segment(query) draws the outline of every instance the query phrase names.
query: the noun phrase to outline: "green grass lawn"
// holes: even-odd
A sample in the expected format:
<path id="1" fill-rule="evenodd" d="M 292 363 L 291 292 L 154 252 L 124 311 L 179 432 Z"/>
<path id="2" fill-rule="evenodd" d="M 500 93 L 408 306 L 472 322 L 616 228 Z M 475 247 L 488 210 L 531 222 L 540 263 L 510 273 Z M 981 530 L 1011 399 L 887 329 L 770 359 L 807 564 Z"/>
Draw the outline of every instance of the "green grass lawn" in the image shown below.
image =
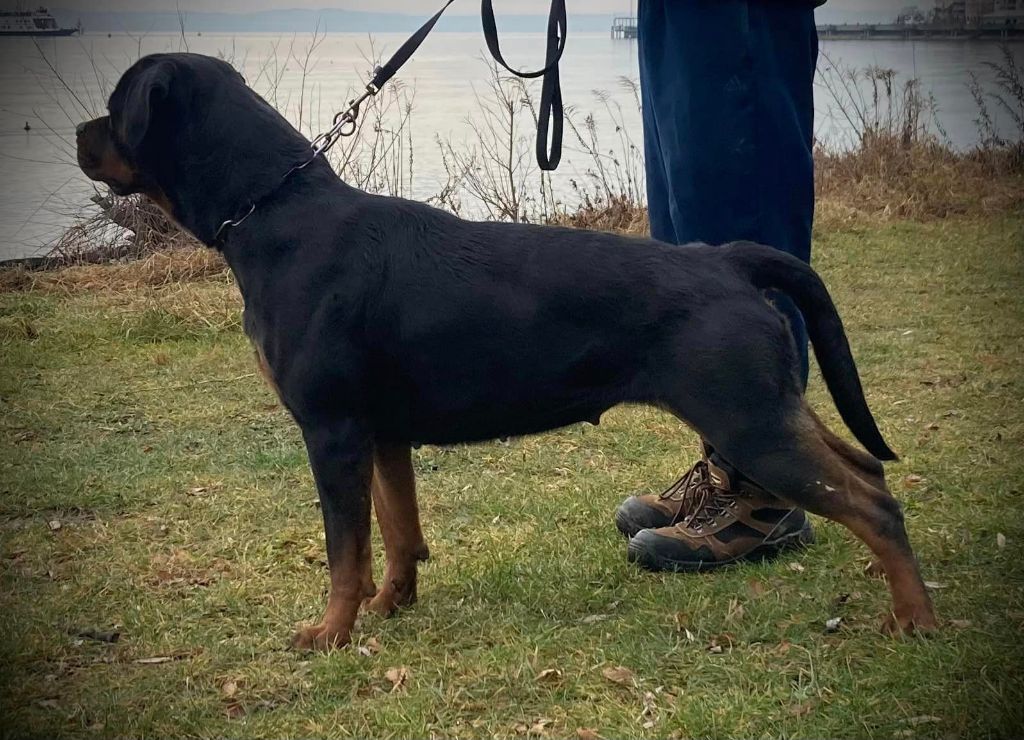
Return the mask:
<path id="1" fill-rule="evenodd" d="M 617 408 L 598 427 L 576 426 L 535 438 L 416 452 L 422 515 L 433 558 L 420 571 L 420 602 L 391 619 L 361 617 L 353 646 L 326 656 L 286 650 L 293 626 L 319 617 L 328 585 L 321 522 L 299 433 L 258 377 L 238 321 L 239 300 L 231 281 L 218 279 L 141 289 L 38 290 L 0 294 L 0 728 L 4 736 L 289 736 L 474 737 L 482 736 L 1011 737 L 1023 732 L 1024 538 L 1024 216 L 1008 215 L 989 220 L 849 227 L 816 234 L 816 261 L 845 319 L 872 408 L 902 461 L 889 467 L 890 486 L 906 505 L 908 525 L 944 627 L 934 638 L 886 639 L 876 629 L 890 601 L 884 583 L 863 573 L 868 551 L 839 525 L 815 519 L 819 545 L 778 561 L 707 575 L 652 575 L 629 566 L 611 515 L 624 494 L 666 485 L 694 460 L 698 441 L 674 419 L 650 409 Z M 811 400 L 833 427 L 842 428 L 819 379 L 812 377 Z M 121 632 L 115 644 L 79 636 L 88 631 Z M 840 616 L 841 630 L 826 635 L 825 620 Z"/>

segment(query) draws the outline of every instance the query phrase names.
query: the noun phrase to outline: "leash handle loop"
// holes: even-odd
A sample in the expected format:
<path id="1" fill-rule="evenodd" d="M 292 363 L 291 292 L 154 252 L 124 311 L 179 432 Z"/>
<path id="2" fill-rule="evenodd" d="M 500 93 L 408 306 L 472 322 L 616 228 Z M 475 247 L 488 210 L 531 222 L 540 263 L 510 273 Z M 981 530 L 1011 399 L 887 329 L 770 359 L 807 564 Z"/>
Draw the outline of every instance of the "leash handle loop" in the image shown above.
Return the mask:
<path id="1" fill-rule="evenodd" d="M 543 78 L 537 125 L 536 156 L 539 167 L 547 172 L 557 168 L 561 154 L 564 120 L 564 111 L 558 66 L 565 48 L 567 25 L 566 0 L 552 0 L 548 20 L 548 41 L 544 68 L 533 71 L 514 70 L 505 60 L 500 49 L 492 0 L 481 0 L 481 17 L 485 39 L 491 55 L 501 66 L 514 75 L 524 79 Z M 549 146 L 549 127 L 551 134 Z"/>

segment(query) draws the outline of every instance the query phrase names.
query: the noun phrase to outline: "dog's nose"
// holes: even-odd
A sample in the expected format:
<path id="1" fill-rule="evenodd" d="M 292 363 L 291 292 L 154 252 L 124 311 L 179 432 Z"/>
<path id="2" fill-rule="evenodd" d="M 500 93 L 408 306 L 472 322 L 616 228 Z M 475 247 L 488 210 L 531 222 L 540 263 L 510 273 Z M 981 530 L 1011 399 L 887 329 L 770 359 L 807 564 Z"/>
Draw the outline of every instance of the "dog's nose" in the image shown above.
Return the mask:
<path id="1" fill-rule="evenodd" d="M 87 123 L 83 122 L 76 125 L 76 137 L 80 137 L 84 134 L 87 124 Z"/>

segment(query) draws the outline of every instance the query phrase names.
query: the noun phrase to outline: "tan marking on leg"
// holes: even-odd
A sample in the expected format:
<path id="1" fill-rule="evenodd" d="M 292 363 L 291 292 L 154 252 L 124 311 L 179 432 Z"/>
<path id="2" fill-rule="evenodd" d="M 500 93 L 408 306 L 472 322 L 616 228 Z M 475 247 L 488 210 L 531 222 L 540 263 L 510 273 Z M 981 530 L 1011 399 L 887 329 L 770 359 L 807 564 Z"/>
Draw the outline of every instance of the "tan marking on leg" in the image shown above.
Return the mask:
<path id="1" fill-rule="evenodd" d="M 260 347 L 254 345 L 254 351 L 259 372 L 280 400 L 281 396 L 279 388 L 274 380 L 272 372 Z"/>
<path id="2" fill-rule="evenodd" d="M 295 649 L 327 651 L 345 646 L 350 642 L 352 630 L 360 607 L 364 599 L 373 593 L 371 546 L 368 520 L 365 527 L 358 527 L 347 533 L 338 552 L 332 552 L 328 537 L 328 558 L 330 573 L 330 588 L 327 605 L 319 623 L 300 628 L 292 637 L 291 644 Z M 369 460 L 360 472 L 360 491 L 358 495 L 368 507 L 369 488 L 372 466 Z"/>
<path id="3" fill-rule="evenodd" d="M 897 502 L 884 486 L 884 478 L 878 486 L 861 470 L 851 470 L 850 460 L 836 452 L 821 435 L 817 427 L 812 432 L 802 434 L 807 450 L 814 455 L 825 474 L 816 496 L 806 502 L 805 508 L 822 514 L 846 526 L 871 549 L 886 576 L 893 603 L 893 610 L 883 623 L 883 631 L 893 634 L 901 632 L 926 631 L 934 629 L 937 625 L 931 600 L 926 590 L 906 532 L 902 513 Z"/>
<path id="4" fill-rule="evenodd" d="M 385 616 L 391 614 L 399 607 L 411 604 L 416 600 L 417 562 L 428 559 L 429 553 L 422 534 L 416 499 L 414 474 L 410 446 L 378 443 L 374 454 L 374 475 L 371 489 L 374 509 L 384 542 L 387 558 L 386 570 L 380 592 L 367 604 L 367 608 Z"/>

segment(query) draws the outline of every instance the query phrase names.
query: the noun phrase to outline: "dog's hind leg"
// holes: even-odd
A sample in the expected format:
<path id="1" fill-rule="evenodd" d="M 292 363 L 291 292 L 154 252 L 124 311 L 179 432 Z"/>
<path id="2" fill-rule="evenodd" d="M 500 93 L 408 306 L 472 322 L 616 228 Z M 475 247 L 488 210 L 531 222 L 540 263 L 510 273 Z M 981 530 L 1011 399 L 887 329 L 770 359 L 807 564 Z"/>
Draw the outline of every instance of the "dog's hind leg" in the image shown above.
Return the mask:
<path id="1" fill-rule="evenodd" d="M 856 474 L 849 463 L 822 438 L 816 423 L 802 399 L 790 398 L 746 427 L 719 425 L 710 442 L 747 476 L 766 489 L 795 505 L 843 524 L 868 545 L 885 570 L 893 602 L 892 611 L 882 628 L 890 633 L 932 630 L 936 625 L 935 615 L 905 529 L 902 507 L 890 493 L 868 477 Z"/>
<path id="2" fill-rule="evenodd" d="M 822 440 L 852 469 L 854 473 L 863 478 L 869 483 L 883 489 L 888 490 L 884 475 L 883 463 L 869 453 L 852 445 L 840 437 L 827 427 L 810 407 L 805 407 L 806 412 L 815 424 L 815 428 Z"/>
<path id="3" fill-rule="evenodd" d="M 370 482 L 372 474 L 372 439 L 360 423 L 347 419 L 314 429 L 302 428 L 319 495 L 324 523 L 330 579 L 330 590 L 324 615 L 318 624 L 302 628 L 293 636 L 292 643 L 295 648 L 326 650 L 347 644 L 361 603 L 366 596 L 372 595 L 370 544 Z"/>
<path id="4" fill-rule="evenodd" d="M 367 604 L 367 608 L 385 616 L 392 614 L 397 608 L 414 603 L 417 595 L 417 564 L 430 556 L 421 531 L 415 491 L 415 479 L 409 445 L 378 442 L 375 449 L 372 491 L 373 506 L 385 546 L 387 560 L 385 576 L 380 591 Z"/>

